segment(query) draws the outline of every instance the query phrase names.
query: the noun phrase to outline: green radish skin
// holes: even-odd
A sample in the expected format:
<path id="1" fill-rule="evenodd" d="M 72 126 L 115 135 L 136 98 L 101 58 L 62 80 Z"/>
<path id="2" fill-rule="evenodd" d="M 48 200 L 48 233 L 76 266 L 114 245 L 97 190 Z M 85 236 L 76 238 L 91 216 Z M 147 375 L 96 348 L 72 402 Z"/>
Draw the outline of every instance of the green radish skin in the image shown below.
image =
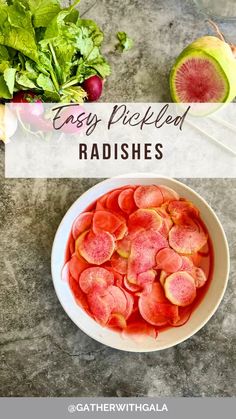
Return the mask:
<path id="1" fill-rule="evenodd" d="M 217 100 L 213 98 L 208 100 L 196 100 L 199 102 L 219 102 L 221 103 L 230 102 L 236 97 L 236 60 L 233 52 L 233 48 L 231 49 L 230 45 L 215 36 L 205 36 L 198 39 L 185 48 L 176 61 L 171 71 L 170 78 L 170 85 L 171 95 L 174 102 L 183 102 L 177 91 L 176 82 L 176 76 L 181 66 L 189 60 L 196 58 L 196 59 L 205 60 L 212 64 L 218 76 L 217 82 L 223 86 L 223 90 Z M 191 102 L 191 100 L 185 100 L 185 102 Z"/>

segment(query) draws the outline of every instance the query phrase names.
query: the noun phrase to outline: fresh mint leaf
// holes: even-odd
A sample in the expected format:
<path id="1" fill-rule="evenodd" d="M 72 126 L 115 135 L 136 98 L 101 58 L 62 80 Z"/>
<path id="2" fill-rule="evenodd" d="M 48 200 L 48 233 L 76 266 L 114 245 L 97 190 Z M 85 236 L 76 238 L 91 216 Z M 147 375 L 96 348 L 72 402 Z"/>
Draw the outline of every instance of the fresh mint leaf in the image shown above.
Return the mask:
<path id="1" fill-rule="evenodd" d="M 118 46 L 117 44 L 117 49 L 123 52 L 130 50 L 133 46 L 133 40 L 129 37 L 128 36 L 125 32 L 118 32 L 117 34 L 117 38 L 119 42 Z"/>

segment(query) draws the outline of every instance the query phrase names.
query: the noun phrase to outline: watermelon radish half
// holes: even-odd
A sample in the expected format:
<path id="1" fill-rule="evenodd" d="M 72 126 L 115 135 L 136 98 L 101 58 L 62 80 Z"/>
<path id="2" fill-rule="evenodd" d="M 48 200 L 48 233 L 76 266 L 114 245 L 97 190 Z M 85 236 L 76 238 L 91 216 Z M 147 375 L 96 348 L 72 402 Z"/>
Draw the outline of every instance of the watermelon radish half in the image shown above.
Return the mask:
<path id="1" fill-rule="evenodd" d="M 187 103 L 220 103 L 232 101 L 236 95 L 236 62 L 233 50 L 226 42 L 214 36 L 205 36 L 198 39 L 185 48 L 176 61 L 171 71 L 170 78 L 170 85 L 171 95 L 174 102 Z"/>

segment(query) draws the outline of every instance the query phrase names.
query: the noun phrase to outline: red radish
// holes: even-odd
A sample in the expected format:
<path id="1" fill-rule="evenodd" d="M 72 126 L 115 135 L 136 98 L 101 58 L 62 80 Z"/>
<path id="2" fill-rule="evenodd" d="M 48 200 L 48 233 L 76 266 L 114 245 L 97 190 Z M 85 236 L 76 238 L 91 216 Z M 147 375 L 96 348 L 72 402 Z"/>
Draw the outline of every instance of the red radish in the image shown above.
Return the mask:
<path id="1" fill-rule="evenodd" d="M 182 259 L 180 255 L 173 250 L 169 248 L 164 248 L 159 251 L 156 256 L 156 264 L 157 262 L 156 268 L 158 269 L 162 269 L 170 273 L 176 272 L 177 271 L 181 268 L 182 264 Z"/>
<path id="2" fill-rule="evenodd" d="M 129 217 L 128 225 L 130 233 L 131 232 L 138 231 L 143 229 L 146 230 L 151 230 L 159 231 L 162 225 L 162 219 L 161 217 L 155 210 L 151 209 L 138 209 L 138 210 L 132 213 Z"/>
<path id="3" fill-rule="evenodd" d="M 101 325 L 105 325 L 108 321 L 112 311 L 112 309 L 114 305 L 114 299 L 110 292 L 109 293 L 108 289 L 103 289 L 105 290 L 98 290 L 90 292 L 87 297 L 89 306 L 91 312 L 95 318 Z"/>
<path id="4" fill-rule="evenodd" d="M 79 278 L 79 276 L 87 267 L 88 269 L 89 264 L 78 254 L 79 255 L 73 255 L 69 262 L 69 270 L 72 277 L 78 282 Z"/>
<path id="5" fill-rule="evenodd" d="M 126 259 L 122 257 L 117 253 L 114 253 L 111 258 L 111 265 L 114 270 L 119 273 L 125 275 L 127 272 L 127 266 L 128 264 L 127 259 Z"/>
<path id="6" fill-rule="evenodd" d="M 83 82 L 82 87 L 86 92 L 87 93 L 88 101 L 93 102 L 93 101 L 97 101 L 100 97 L 102 93 L 103 87 L 103 83 L 102 79 L 99 76 L 95 75 L 90 77 Z"/>
<path id="7" fill-rule="evenodd" d="M 170 188 L 165 185 L 160 185 L 158 186 L 161 192 L 163 197 L 163 201 L 164 203 L 170 201 L 175 200 L 179 200 L 179 195 L 174 190 Z"/>
<path id="8" fill-rule="evenodd" d="M 93 213 L 91 212 L 85 212 L 81 214 L 75 219 L 75 220 L 72 226 L 72 234 L 75 240 L 79 237 L 80 233 L 81 234 L 91 226 L 93 217 Z"/>
<path id="9" fill-rule="evenodd" d="M 197 252 L 206 244 L 207 240 L 207 236 L 203 230 L 199 230 L 197 225 L 193 223 L 192 225 L 176 225 L 170 230 L 169 237 L 169 243 L 172 248 L 177 252 L 181 254 L 192 254 Z"/>
<path id="10" fill-rule="evenodd" d="M 69 262 L 67 262 L 63 267 L 61 275 L 62 281 L 67 282 L 69 281 Z"/>
<path id="11" fill-rule="evenodd" d="M 139 300 L 139 307 L 140 313 L 145 320 L 149 323 L 156 326 L 163 326 L 167 324 L 169 319 L 178 321 L 178 308 L 170 303 L 165 297 L 162 289 L 159 283 L 153 284 L 153 288 L 151 293 L 147 295 L 142 294 Z"/>
<path id="12" fill-rule="evenodd" d="M 105 231 L 110 233 L 114 233 L 117 228 L 122 224 L 121 220 L 112 213 L 108 211 L 96 211 L 93 217 L 93 230 L 95 234 L 100 233 L 98 232 Z"/>
<path id="13" fill-rule="evenodd" d="M 136 292 L 140 291 L 140 286 L 132 283 L 128 281 L 127 277 L 125 275 L 124 280 L 124 285 L 127 290 L 132 292 Z"/>
<path id="14" fill-rule="evenodd" d="M 70 274 L 69 279 L 69 284 L 70 288 L 72 291 L 75 298 L 77 304 L 87 312 L 89 312 L 89 308 L 87 300 L 85 294 L 83 293 L 79 287 L 78 282 L 74 280 L 74 279 Z"/>
<path id="15" fill-rule="evenodd" d="M 132 313 L 134 304 L 134 297 L 128 292 L 124 289 L 122 289 L 122 290 L 125 295 L 127 302 L 126 309 L 123 314 L 126 320 L 127 319 L 128 319 Z"/>
<path id="16" fill-rule="evenodd" d="M 183 271 L 189 271 L 189 272 L 191 271 L 193 267 L 193 263 L 191 259 L 190 258 L 186 256 L 182 256 L 182 265 L 180 270 Z"/>
<path id="17" fill-rule="evenodd" d="M 124 314 L 125 310 L 126 312 L 127 304 L 127 299 L 122 289 L 116 286 L 113 286 L 113 285 L 108 288 L 108 291 L 112 296 L 114 300 L 112 308 L 112 313 L 117 313 Z"/>
<path id="18" fill-rule="evenodd" d="M 126 224 L 125 222 L 121 224 L 114 232 L 114 234 L 116 238 L 116 240 L 121 240 L 125 237 L 128 232 L 128 229 Z"/>
<path id="19" fill-rule="evenodd" d="M 196 288 L 200 288 L 204 286 L 207 280 L 207 278 L 204 272 L 201 268 L 197 267 L 193 267 L 191 271 L 191 275 L 193 276 L 195 282 Z"/>
<path id="20" fill-rule="evenodd" d="M 156 207 L 160 206 L 163 202 L 163 196 L 160 190 L 157 186 L 153 185 L 149 185 L 145 186 L 140 186 L 135 190 L 134 195 L 134 200 L 138 208 L 149 208 Z"/>
<path id="21" fill-rule="evenodd" d="M 160 274 L 160 278 L 159 279 L 160 283 L 164 288 L 164 284 L 166 279 L 169 275 L 170 274 L 165 271 L 163 269 Z"/>
<path id="22" fill-rule="evenodd" d="M 106 288 L 114 283 L 114 277 L 113 273 L 101 267 L 92 267 L 84 270 L 81 274 L 79 278 L 79 283 L 80 287 L 84 293 L 88 294 L 89 292 L 94 291 L 98 289 L 104 289 Z"/>
<path id="23" fill-rule="evenodd" d="M 128 261 L 128 273 L 127 277 L 130 282 L 136 283 L 137 275 L 148 270 L 153 268 L 155 264 L 155 257 L 157 252 L 162 248 L 167 247 L 167 241 L 162 235 L 157 232 L 150 230 L 148 230 L 139 234 L 133 241 L 131 247 L 131 252 Z"/>
<path id="24" fill-rule="evenodd" d="M 85 232 L 77 239 L 76 246 L 80 253 L 83 258 L 89 263 L 94 264 L 101 265 L 110 259 L 115 249 L 115 244 L 114 237 L 109 233 L 104 231 L 97 234 L 90 232 Z"/>
<path id="25" fill-rule="evenodd" d="M 180 200 L 176 201 L 171 201 L 168 206 L 168 212 L 170 213 L 171 217 L 175 223 L 181 223 L 182 219 L 184 221 L 186 217 L 187 216 L 191 218 L 198 218 L 199 214 L 199 210 L 190 202 L 185 200 Z"/>
<path id="26" fill-rule="evenodd" d="M 125 317 L 122 314 L 118 313 L 115 313 L 111 314 L 111 315 L 108 323 L 109 327 L 119 328 L 121 329 L 125 329 L 127 325 Z"/>
<path id="27" fill-rule="evenodd" d="M 121 211 L 120 207 L 118 203 L 118 198 L 120 194 L 121 190 L 122 189 L 118 189 L 113 191 L 108 195 L 106 202 L 106 205 L 107 209 L 111 210 L 115 212 L 120 213 Z"/>
<path id="28" fill-rule="evenodd" d="M 118 199 L 118 204 L 122 211 L 123 211 L 128 214 L 132 213 L 137 207 L 136 206 L 134 199 L 134 193 L 133 189 L 125 189 L 119 194 Z"/>
<path id="29" fill-rule="evenodd" d="M 117 253 L 121 256 L 125 258 L 128 258 L 131 250 L 131 240 L 129 236 L 125 236 L 123 239 L 119 240 L 118 239 L 116 243 L 117 247 Z"/>
<path id="30" fill-rule="evenodd" d="M 195 283 L 193 277 L 189 273 L 180 271 L 172 274 L 166 278 L 164 285 L 165 294 L 169 301 L 173 304 L 184 307 L 192 303 L 196 296 L 196 288 Z"/>

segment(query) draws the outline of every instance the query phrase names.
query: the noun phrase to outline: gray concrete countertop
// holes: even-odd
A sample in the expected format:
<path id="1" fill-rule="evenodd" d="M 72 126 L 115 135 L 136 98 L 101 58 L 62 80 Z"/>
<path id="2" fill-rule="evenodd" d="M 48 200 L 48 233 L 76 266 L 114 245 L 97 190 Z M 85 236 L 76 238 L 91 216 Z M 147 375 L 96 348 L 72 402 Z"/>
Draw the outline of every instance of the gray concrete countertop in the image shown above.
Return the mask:
<path id="1" fill-rule="evenodd" d="M 223 224 L 229 241 L 231 256 L 231 272 L 227 291 L 217 312 L 204 328 L 189 340 L 173 348 L 156 353 L 140 354 L 120 352 L 104 346 L 89 338 L 73 324 L 62 309 L 54 291 L 50 270 L 50 254 L 54 235 L 63 215 L 78 196 L 98 181 L 97 179 L 27 180 L 4 179 L 4 149 L 1 145 L 0 214 L 1 241 L 0 246 L 0 396 L 222 396 L 235 396 L 235 356 L 236 258 L 235 222 L 236 180 L 187 179 L 183 181 L 202 195 L 216 212 Z M 169 95 L 167 74 L 174 58 L 186 44 L 209 31 L 202 16 L 198 14 L 191 1 L 173 0 L 127 0 L 101 0 L 85 15 L 97 20 L 106 33 L 105 52 L 113 67 L 113 74 L 106 84 L 104 101 L 169 101 Z M 122 56 L 113 52 L 117 30 L 125 30 L 135 39 L 135 48 Z M 85 11 L 93 1 L 82 1 L 81 10 Z"/>

